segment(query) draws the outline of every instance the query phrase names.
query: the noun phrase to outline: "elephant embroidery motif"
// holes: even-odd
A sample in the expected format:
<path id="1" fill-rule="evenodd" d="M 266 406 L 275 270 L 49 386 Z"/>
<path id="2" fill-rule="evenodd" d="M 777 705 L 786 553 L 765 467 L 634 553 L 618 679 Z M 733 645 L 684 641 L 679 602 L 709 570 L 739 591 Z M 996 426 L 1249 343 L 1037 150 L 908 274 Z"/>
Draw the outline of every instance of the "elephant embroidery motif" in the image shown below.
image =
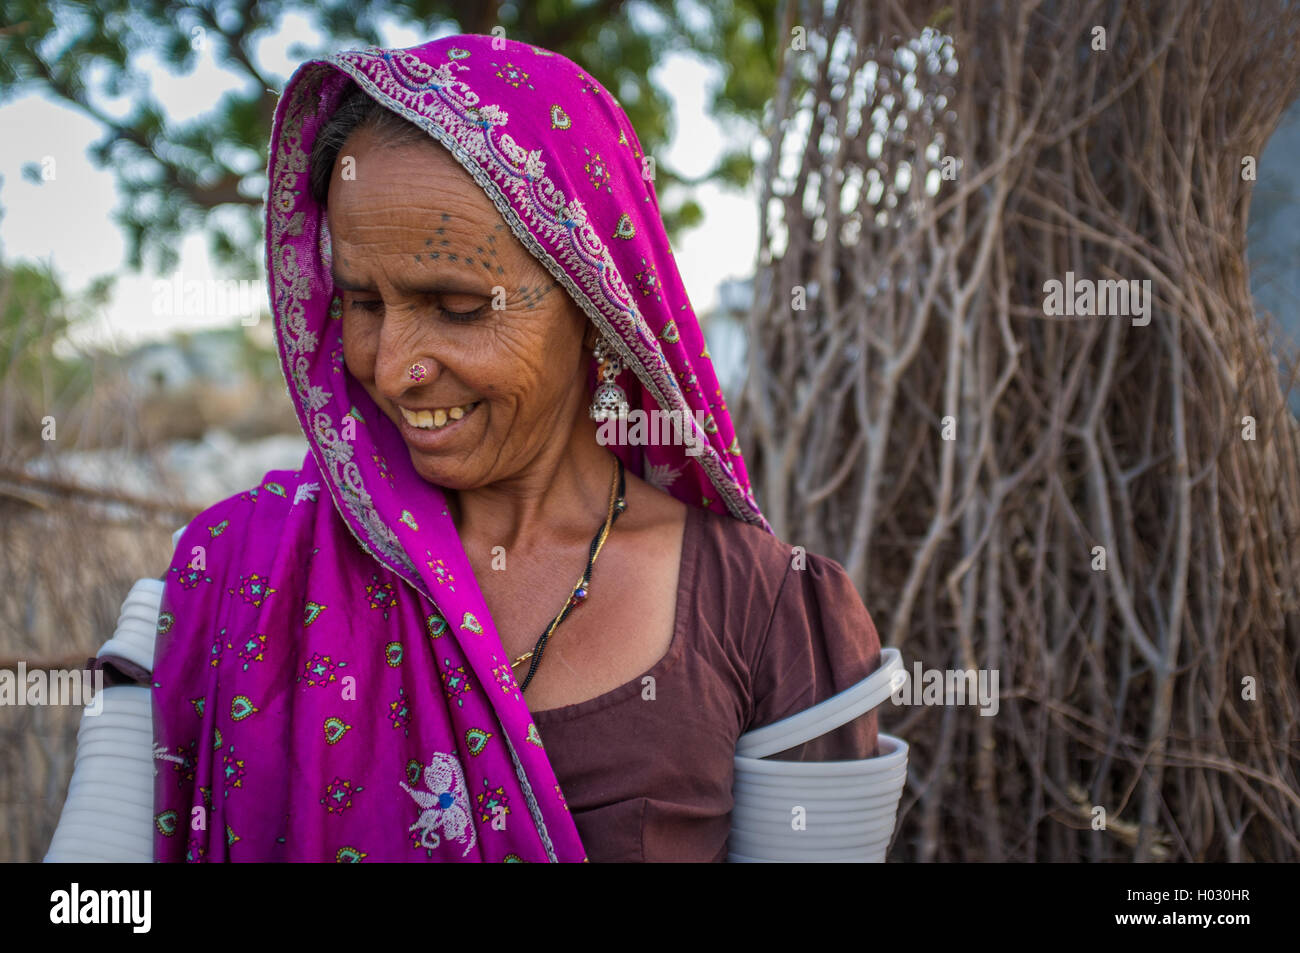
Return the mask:
<path id="1" fill-rule="evenodd" d="M 431 849 L 439 847 L 442 835 L 466 845 L 461 857 L 466 856 L 476 843 L 476 833 L 471 820 L 468 795 L 463 770 L 458 760 L 451 754 L 436 752 L 421 774 L 426 790 L 414 789 L 404 781 L 399 784 L 413 799 L 422 812 L 416 822 L 409 827 L 408 831 L 419 832 L 421 846 Z"/>

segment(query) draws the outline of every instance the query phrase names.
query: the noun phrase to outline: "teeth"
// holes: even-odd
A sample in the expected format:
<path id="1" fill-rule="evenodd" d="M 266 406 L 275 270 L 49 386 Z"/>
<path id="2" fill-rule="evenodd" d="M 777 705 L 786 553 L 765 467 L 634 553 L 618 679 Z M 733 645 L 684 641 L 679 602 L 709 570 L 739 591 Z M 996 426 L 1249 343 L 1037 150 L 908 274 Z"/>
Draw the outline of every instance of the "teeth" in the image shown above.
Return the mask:
<path id="1" fill-rule="evenodd" d="M 424 429 L 440 429 L 450 421 L 460 420 L 474 407 L 476 402 L 470 404 L 448 408 L 439 408 L 432 411 L 427 410 L 411 411 L 404 407 L 399 408 L 405 420 L 412 426 Z"/>

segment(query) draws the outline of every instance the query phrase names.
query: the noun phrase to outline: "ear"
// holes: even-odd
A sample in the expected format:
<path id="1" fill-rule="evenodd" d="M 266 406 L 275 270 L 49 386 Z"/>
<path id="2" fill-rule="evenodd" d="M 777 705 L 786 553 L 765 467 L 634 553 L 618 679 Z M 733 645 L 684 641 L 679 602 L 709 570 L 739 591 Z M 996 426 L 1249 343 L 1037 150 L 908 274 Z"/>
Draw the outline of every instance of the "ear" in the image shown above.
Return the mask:
<path id="1" fill-rule="evenodd" d="M 598 342 L 600 337 L 599 329 L 592 322 L 588 321 L 584 334 L 583 341 L 583 346 L 585 350 L 589 352 L 593 350 Z"/>

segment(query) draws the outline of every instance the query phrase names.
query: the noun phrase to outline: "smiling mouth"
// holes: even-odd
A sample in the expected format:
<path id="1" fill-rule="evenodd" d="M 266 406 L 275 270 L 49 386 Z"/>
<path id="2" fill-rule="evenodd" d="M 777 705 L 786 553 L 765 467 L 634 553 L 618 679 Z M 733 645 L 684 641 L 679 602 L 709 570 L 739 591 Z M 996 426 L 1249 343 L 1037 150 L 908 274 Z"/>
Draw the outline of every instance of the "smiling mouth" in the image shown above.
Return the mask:
<path id="1" fill-rule="evenodd" d="M 398 408 L 406 422 L 414 428 L 426 430 L 438 430 L 462 418 L 471 412 L 482 401 L 475 401 L 463 405 L 427 410 L 412 411 L 402 406 Z"/>

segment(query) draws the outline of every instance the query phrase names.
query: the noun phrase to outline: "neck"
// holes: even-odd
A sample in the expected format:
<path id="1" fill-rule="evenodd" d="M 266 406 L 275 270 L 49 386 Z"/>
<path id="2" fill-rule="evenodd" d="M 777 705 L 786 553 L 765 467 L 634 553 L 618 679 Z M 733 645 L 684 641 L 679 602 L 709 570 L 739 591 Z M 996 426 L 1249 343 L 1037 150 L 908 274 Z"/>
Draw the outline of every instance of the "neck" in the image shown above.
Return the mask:
<path id="1" fill-rule="evenodd" d="M 605 518 L 615 466 L 613 453 L 596 442 L 597 424 L 587 416 L 584 405 L 566 441 L 549 441 L 527 468 L 516 476 L 479 488 L 446 493 L 449 510 L 468 552 L 489 553 L 494 546 L 504 546 L 508 552 L 525 553 L 570 537 L 586 543 Z"/>

